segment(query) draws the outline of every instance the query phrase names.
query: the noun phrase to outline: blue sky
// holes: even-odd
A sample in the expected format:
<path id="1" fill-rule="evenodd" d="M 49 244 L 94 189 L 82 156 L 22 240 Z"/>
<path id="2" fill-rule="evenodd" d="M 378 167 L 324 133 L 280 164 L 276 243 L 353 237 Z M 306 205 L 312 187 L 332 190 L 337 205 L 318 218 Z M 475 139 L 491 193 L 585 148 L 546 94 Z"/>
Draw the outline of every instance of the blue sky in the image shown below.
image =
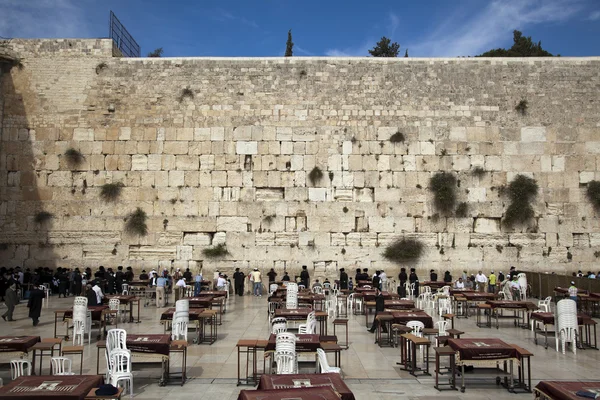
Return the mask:
<path id="1" fill-rule="evenodd" d="M 0 37 L 106 37 L 108 33 L 108 14 L 112 9 L 141 46 L 143 55 L 158 47 L 164 47 L 164 56 L 281 56 L 284 52 L 288 29 L 293 29 L 294 56 L 368 56 L 367 52 L 381 36 L 388 36 L 401 45 L 401 54 L 407 47 L 412 57 L 447 57 L 475 55 L 492 48 L 509 47 L 512 43 L 512 30 L 518 29 L 542 43 L 546 50 L 566 56 L 600 56 L 600 0 L 359 0 L 230 0 L 0 0 Z"/>

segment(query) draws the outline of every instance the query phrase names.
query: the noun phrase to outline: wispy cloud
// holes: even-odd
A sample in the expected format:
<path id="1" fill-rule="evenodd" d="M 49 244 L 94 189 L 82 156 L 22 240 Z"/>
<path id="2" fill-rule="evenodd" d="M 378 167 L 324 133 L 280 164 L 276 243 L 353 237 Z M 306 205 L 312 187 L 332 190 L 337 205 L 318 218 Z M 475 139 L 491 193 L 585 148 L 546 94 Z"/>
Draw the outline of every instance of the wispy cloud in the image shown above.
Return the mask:
<path id="1" fill-rule="evenodd" d="M 594 21 L 600 20 L 600 9 L 599 11 L 595 11 L 591 13 L 590 14 L 587 19 L 587 20 Z"/>
<path id="2" fill-rule="evenodd" d="M 68 38 L 79 37 L 90 37 L 90 32 L 85 20 L 81 1 L 73 0 L 0 0 L 0 36 L 7 37 L 21 37 L 25 38 L 40 37 Z"/>
<path id="3" fill-rule="evenodd" d="M 390 37 L 394 37 L 400 22 L 400 18 L 395 13 L 391 12 L 388 15 L 389 22 L 388 27 Z"/>
<path id="4" fill-rule="evenodd" d="M 308 56 L 315 56 L 315 53 L 312 52 L 301 47 L 297 45 L 294 45 L 294 53 L 297 53 Z M 283 54 L 286 52 L 284 51 L 282 54 Z"/>
<path id="5" fill-rule="evenodd" d="M 244 25 L 257 29 L 260 27 L 254 20 L 250 20 L 242 16 L 238 16 L 234 15 L 227 11 L 223 9 L 217 9 L 215 14 L 212 16 L 214 20 L 221 21 L 236 21 Z"/>
<path id="6" fill-rule="evenodd" d="M 522 30 L 531 25 L 564 21 L 571 18 L 582 9 L 582 2 L 578 0 L 494 0 L 473 16 L 462 21 L 456 21 L 452 24 L 443 24 L 423 41 L 411 44 L 409 48 L 414 49 L 413 55 L 422 56 L 453 57 L 479 54 L 489 49 L 498 47 L 500 42 L 511 36 L 512 30 L 517 29 Z"/>

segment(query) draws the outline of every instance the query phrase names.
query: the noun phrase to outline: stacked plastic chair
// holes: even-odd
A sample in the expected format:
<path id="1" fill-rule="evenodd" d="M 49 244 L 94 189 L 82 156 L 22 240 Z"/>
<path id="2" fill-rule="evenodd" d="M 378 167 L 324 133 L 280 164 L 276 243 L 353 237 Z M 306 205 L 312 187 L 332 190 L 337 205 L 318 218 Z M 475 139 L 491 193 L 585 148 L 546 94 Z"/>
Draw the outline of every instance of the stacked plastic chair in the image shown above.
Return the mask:
<path id="1" fill-rule="evenodd" d="M 298 328 L 298 333 L 301 334 L 315 334 L 316 332 L 316 326 L 317 324 L 315 311 L 313 311 L 308 314 L 307 319 L 305 324 L 300 324 Z"/>
<path id="2" fill-rule="evenodd" d="M 86 297 L 79 296 L 74 298 L 73 313 L 73 345 L 83 345 L 85 340 L 85 335 L 88 334 L 88 344 L 91 343 L 91 322 L 92 324 L 91 312 L 89 312 L 87 307 L 88 301 Z"/>
<path id="3" fill-rule="evenodd" d="M 275 317 L 271 322 L 271 332 L 272 334 L 276 334 L 284 332 L 287 332 L 287 322 L 286 318 L 282 317 Z"/>
<path id="4" fill-rule="evenodd" d="M 298 308 L 298 285 L 290 282 L 287 286 L 286 301 L 286 308 L 289 309 L 294 309 Z"/>
<path id="5" fill-rule="evenodd" d="M 111 298 L 109 301 L 109 309 L 112 311 L 117 311 L 116 317 L 115 317 L 118 322 L 120 315 L 120 300 L 117 298 Z"/>
<path id="6" fill-rule="evenodd" d="M 562 353 L 565 354 L 566 350 L 566 344 L 571 343 L 572 350 L 576 354 L 578 329 L 577 312 L 577 305 L 575 301 L 570 299 L 563 299 L 558 302 L 556 306 L 555 324 L 556 338 L 556 351 L 559 351 L 559 340 L 562 346 Z"/>
<path id="7" fill-rule="evenodd" d="M 274 358 L 276 365 L 276 374 L 294 374 L 298 373 L 298 368 L 296 350 L 296 337 L 293 333 L 283 332 L 276 335 L 276 346 Z"/>
<path id="8" fill-rule="evenodd" d="M 321 374 L 322 373 L 336 373 L 340 374 L 342 370 L 338 367 L 333 367 L 329 366 L 325 351 L 319 348 L 317 351 L 320 369 Z"/>
<path id="9" fill-rule="evenodd" d="M 528 287 L 527 278 L 525 273 L 519 273 L 517 276 L 520 289 L 520 296 L 522 301 L 525 301 L 527 297 L 527 291 Z"/>
<path id="10" fill-rule="evenodd" d="M 130 395 L 133 396 L 133 377 L 131 363 L 131 352 L 127 349 L 126 344 L 127 332 L 122 329 L 112 329 L 108 331 L 106 339 L 106 350 L 105 348 L 107 367 L 107 371 L 106 380 L 111 384 L 115 386 L 119 384 L 122 380 L 127 382 L 130 390 Z"/>
<path id="11" fill-rule="evenodd" d="M 172 322 L 172 340 L 183 340 L 187 341 L 188 337 L 189 311 L 189 300 L 178 300 L 175 305 L 176 307 Z"/>

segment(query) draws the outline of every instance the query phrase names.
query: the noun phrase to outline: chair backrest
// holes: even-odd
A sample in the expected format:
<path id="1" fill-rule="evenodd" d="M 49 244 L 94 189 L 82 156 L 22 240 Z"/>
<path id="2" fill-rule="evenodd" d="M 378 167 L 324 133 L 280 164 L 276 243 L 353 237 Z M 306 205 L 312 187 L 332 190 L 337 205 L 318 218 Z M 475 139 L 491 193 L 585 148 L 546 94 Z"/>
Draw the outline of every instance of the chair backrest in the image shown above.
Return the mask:
<path id="1" fill-rule="evenodd" d="M 420 321 L 408 321 L 406 324 L 407 327 L 412 329 L 412 334 L 416 336 L 421 337 L 422 335 L 422 331 L 424 328 L 424 323 Z"/>
<path id="2" fill-rule="evenodd" d="M 298 286 L 298 290 L 301 290 L 306 288 L 305 285 L 299 284 Z"/>
<path id="3" fill-rule="evenodd" d="M 52 357 L 51 360 L 52 371 L 53 375 L 70 375 L 72 372 L 72 360 L 68 358 L 64 357 Z"/>
<path id="4" fill-rule="evenodd" d="M 370 285 L 363 285 L 363 288 L 366 289 L 372 289 L 372 286 Z"/>
<path id="5" fill-rule="evenodd" d="M 448 326 L 449 322 L 446 320 L 440 320 L 435 323 L 437 326 L 438 330 L 438 334 L 439 336 L 443 336 L 446 335 L 446 330 Z"/>
<path id="6" fill-rule="evenodd" d="M 268 309 L 269 314 L 273 315 L 275 311 L 279 306 L 279 303 L 275 302 L 269 302 Z"/>
<path id="7" fill-rule="evenodd" d="M 326 289 L 330 289 L 331 288 L 331 284 L 326 282 L 327 283 L 323 283 L 323 287 Z"/>
<path id="8" fill-rule="evenodd" d="M 517 276 L 518 279 L 525 278 L 523 279 L 527 279 L 527 278 L 525 273 L 518 273 Z"/>
<path id="9" fill-rule="evenodd" d="M 276 335 L 276 343 L 283 342 L 291 342 L 295 343 L 297 339 L 296 335 L 292 333 L 288 332 L 283 332 Z"/>
<path id="10" fill-rule="evenodd" d="M 120 300 L 115 298 L 113 298 L 109 300 L 109 309 L 118 311 L 120 307 Z"/>
<path id="11" fill-rule="evenodd" d="M 442 292 L 444 295 L 449 296 L 450 294 L 450 286 L 448 285 L 442 287 Z"/>
<path id="12" fill-rule="evenodd" d="M 270 284 L 269 287 L 269 291 L 270 293 L 274 293 L 278 288 L 278 285 L 276 284 Z"/>
<path id="13" fill-rule="evenodd" d="M 519 276 L 518 279 L 519 286 L 523 289 L 526 289 L 527 287 L 527 280 L 526 276 Z"/>
<path id="14" fill-rule="evenodd" d="M 30 376 L 32 371 L 31 370 L 31 364 L 28 360 L 20 359 L 15 359 L 10 361 L 11 367 L 11 379 L 14 380 L 22 376 Z"/>
<path id="15" fill-rule="evenodd" d="M 88 302 L 88 301 L 87 297 L 79 296 L 78 296 L 74 298 L 74 307 L 78 306 L 82 306 L 87 308 Z"/>
<path id="16" fill-rule="evenodd" d="M 316 320 L 316 313 L 315 311 L 311 311 L 307 316 L 307 323 L 313 320 Z"/>
<path id="17" fill-rule="evenodd" d="M 106 347 L 109 354 L 116 350 L 127 350 L 126 344 L 127 332 L 122 329 L 112 329 L 108 331 L 106 339 Z"/>
<path id="18" fill-rule="evenodd" d="M 176 301 L 175 305 L 176 311 L 182 311 L 189 312 L 189 300 L 185 299 L 184 300 L 180 300 Z"/>
<path id="19" fill-rule="evenodd" d="M 431 287 L 429 286 L 424 286 L 423 288 L 425 293 L 431 293 Z"/>
<path id="20" fill-rule="evenodd" d="M 276 369 L 276 374 L 293 374 L 297 372 L 295 367 L 296 361 L 296 356 L 295 352 L 282 350 L 280 351 L 276 351 L 275 355 Z"/>
<path id="21" fill-rule="evenodd" d="M 111 374 L 130 373 L 131 371 L 130 367 L 131 365 L 131 353 L 126 350 L 114 350 L 109 353 L 110 361 Z"/>
<path id="22" fill-rule="evenodd" d="M 324 289 L 320 286 L 316 286 L 312 288 L 313 293 L 318 294 L 322 294 L 323 290 Z"/>
<path id="23" fill-rule="evenodd" d="M 279 323 L 275 323 L 272 325 L 271 332 L 273 334 L 278 334 L 283 332 L 287 332 L 287 326 L 286 322 L 277 322 Z"/>

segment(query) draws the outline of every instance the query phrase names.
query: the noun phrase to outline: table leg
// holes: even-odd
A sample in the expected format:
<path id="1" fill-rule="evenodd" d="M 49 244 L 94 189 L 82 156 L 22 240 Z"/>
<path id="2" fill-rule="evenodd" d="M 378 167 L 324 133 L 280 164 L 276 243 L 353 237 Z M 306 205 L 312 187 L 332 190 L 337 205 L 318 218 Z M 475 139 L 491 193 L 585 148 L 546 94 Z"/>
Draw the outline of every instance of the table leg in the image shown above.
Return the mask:
<path id="1" fill-rule="evenodd" d="M 96 375 L 99 375 L 99 363 L 100 349 L 101 348 L 97 347 L 97 361 L 96 363 L 97 371 Z"/>
<path id="2" fill-rule="evenodd" d="M 129 301 L 130 314 L 130 318 L 129 322 L 132 323 L 134 322 L 133 311 L 133 301 Z"/>
<path id="3" fill-rule="evenodd" d="M 513 372 L 513 360 L 510 360 L 509 363 L 510 372 L 509 385 L 509 390 L 510 392 L 514 391 Z"/>
<path id="4" fill-rule="evenodd" d="M 461 369 L 461 392 L 463 392 L 464 393 L 466 388 L 465 387 L 465 366 L 463 362 Z"/>

